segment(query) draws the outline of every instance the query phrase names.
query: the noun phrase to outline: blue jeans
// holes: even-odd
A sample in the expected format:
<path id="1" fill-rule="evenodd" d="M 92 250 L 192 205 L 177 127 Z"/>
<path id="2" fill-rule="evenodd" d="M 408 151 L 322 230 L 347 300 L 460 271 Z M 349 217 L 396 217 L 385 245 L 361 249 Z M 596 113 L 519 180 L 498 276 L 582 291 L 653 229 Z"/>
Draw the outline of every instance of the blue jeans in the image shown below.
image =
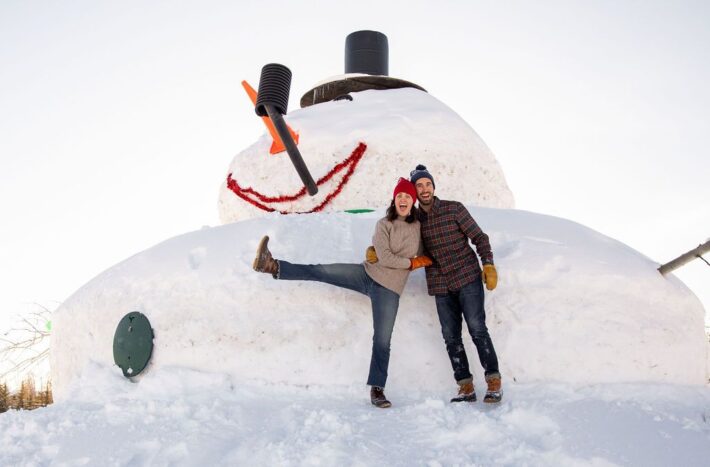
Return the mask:
<path id="1" fill-rule="evenodd" d="M 435 296 L 437 311 L 448 355 L 450 359 L 456 381 L 460 382 L 472 378 L 467 357 L 462 340 L 462 318 L 465 319 L 468 329 L 478 353 L 479 359 L 486 376 L 499 373 L 497 356 L 485 322 L 484 295 L 482 281 L 479 279 L 464 286 L 458 291 L 445 294 L 439 294 Z"/>
<path id="2" fill-rule="evenodd" d="M 322 282 L 359 292 L 370 297 L 372 306 L 373 322 L 374 333 L 369 374 L 367 384 L 373 386 L 384 387 L 386 383 L 390 353 L 390 341 L 398 309 L 399 295 L 375 282 L 366 272 L 363 264 L 327 264 L 309 265 L 293 264 L 279 259 L 279 272 L 277 278 L 283 280 L 305 280 Z"/>

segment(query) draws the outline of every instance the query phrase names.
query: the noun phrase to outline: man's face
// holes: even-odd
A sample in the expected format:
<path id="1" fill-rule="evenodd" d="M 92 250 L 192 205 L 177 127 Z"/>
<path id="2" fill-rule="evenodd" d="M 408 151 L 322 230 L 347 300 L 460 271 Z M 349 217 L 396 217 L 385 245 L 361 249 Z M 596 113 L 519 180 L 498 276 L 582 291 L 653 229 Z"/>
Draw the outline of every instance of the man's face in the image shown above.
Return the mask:
<path id="1" fill-rule="evenodd" d="M 432 204 L 434 195 L 434 186 L 431 180 L 427 178 L 421 178 L 416 181 L 415 185 L 417 192 L 417 197 L 420 204 L 427 206 Z"/>

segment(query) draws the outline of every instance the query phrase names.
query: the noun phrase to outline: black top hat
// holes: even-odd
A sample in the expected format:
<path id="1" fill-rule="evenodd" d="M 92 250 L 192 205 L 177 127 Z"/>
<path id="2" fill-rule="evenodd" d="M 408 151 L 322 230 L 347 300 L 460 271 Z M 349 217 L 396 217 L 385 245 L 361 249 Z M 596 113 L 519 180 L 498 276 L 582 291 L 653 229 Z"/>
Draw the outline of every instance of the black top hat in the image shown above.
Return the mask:
<path id="1" fill-rule="evenodd" d="M 362 73 L 372 75 L 388 76 L 388 41 L 386 35 L 380 32 L 363 30 L 351 33 L 346 37 L 345 46 L 345 73 Z"/>
<path id="2" fill-rule="evenodd" d="M 301 107 L 305 107 L 315 104 L 328 101 L 351 92 L 356 92 L 371 89 L 379 90 L 411 87 L 427 92 L 423 88 L 409 81 L 388 77 L 388 41 L 385 34 L 375 31 L 364 30 L 351 33 L 346 37 L 345 50 L 345 74 L 365 74 L 331 81 L 317 86 L 303 95 L 300 102 Z"/>

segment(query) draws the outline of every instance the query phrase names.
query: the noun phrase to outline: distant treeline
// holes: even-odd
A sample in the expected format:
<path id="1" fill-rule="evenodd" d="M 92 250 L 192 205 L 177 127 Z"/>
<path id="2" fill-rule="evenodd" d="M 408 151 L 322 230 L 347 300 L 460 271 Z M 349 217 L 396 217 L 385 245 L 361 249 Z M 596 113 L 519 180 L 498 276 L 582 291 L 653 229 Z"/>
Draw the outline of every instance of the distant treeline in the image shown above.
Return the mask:
<path id="1" fill-rule="evenodd" d="M 51 381 L 49 381 L 38 389 L 33 377 L 28 376 L 22 382 L 18 392 L 12 393 L 9 389 L 6 383 L 0 383 L 0 414 L 12 409 L 17 410 L 32 410 L 37 408 L 46 406 L 53 403 L 53 399 L 51 385 Z"/>

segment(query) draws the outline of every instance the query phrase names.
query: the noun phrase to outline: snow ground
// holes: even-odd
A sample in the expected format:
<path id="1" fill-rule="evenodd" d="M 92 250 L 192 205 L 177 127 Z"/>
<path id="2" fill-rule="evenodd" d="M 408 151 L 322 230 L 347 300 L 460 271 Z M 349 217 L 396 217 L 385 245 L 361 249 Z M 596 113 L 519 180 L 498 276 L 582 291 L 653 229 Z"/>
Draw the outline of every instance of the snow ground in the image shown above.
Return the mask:
<path id="1" fill-rule="evenodd" d="M 465 465 L 659 465 L 705 466 L 710 456 L 710 391 L 709 387 L 660 384 L 575 385 L 506 383 L 504 401 L 498 405 L 448 403 L 453 388 L 443 387 L 435 391 L 387 391 L 394 407 L 384 410 L 370 406 L 366 386 L 303 386 L 235 381 L 224 375 L 177 368 L 158 369 L 135 385 L 122 377 L 117 369 L 94 365 L 75 381 L 72 399 L 32 412 L 10 412 L 0 416 L 0 465 L 100 465 L 104 466 L 147 465 L 421 465 L 432 466 Z M 484 385 L 477 384 L 479 396 Z"/>

